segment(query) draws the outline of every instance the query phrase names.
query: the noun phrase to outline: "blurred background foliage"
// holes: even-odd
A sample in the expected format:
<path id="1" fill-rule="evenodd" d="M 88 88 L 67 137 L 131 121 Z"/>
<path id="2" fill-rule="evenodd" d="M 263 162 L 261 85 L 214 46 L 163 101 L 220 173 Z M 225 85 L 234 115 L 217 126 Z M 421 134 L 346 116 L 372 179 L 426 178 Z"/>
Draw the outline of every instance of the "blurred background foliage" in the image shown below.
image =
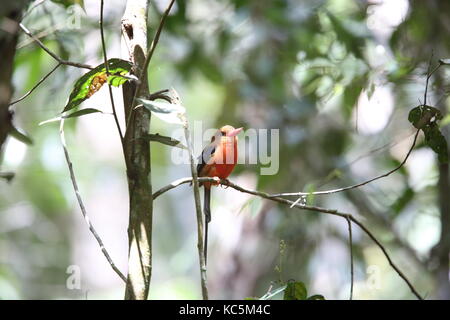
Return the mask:
<path id="1" fill-rule="evenodd" d="M 354 184 L 390 170 L 400 163 L 411 146 L 414 130 L 407 118 L 409 110 L 423 102 L 426 72 L 432 52 L 434 66 L 439 58 L 450 58 L 450 3 L 445 0 L 416 1 L 410 0 L 278 0 L 270 1 L 246 0 L 176 1 L 149 69 L 150 91 L 174 87 L 180 93 L 191 121 L 202 121 L 203 130 L 227 124 L 258 129 L 279 129 L 279 171 L 274 175 L 260 175 L 261 164 L 240 164 L 230 179 L 243 186 L 272 193 L 322 190 Z M 13 107 L 15 124 L 29 133 L 35 143 L 29 147 L 10 137 L 2 153 L 1 171 L 13 171 L 16 177 L 9 183 L 0 179 L 0 298 L 123 298 L 123 285 L 105 260 L 80 215 L 64 161 L 56 124 L 38 126 L 39 122 L 56 116 L 63 108 L 74 82 L 85 71 L 62 66 L 33 94 Z M 322 294 L 328 299 L 348 299 L 350 276 L 347 224 L 343 219 L 316 213 L 300 212 L 227 189 L 214 189 L 208 276 L 211 298 L 234 299 L 259 296 L 293 278 L 305 282 L 309 292 Z M 422 135 L 406 166 L 392 175 L 357 190 L 307 199 L 310 204 L 339 209 L 359 217 L 383 241 L 394 260 L 425 297 L 450 299 L 448 274 L 450 241 L 449 177 L 447 164 L 439 164 L 434 153 L 424 145 Z M 66 134 L 81 190 L 92 220 L 120 269 L 125 270 L 127 259 L 127 187 L 119 140 L 111 115 L 95 114 L 67 122 Z M 200 298 L 194 205 L 191 189 L 183 185 L 155 201 L 154 261 L 150 298 Z M 33 1 L 23 23 L 63 59 L 97 65 L 102 61 L 98 24 L 99 1 L 47 1 Z M 378 247 L 354 227 L 355 299 L 413 299 L 407 286 L 390 267 Z M 14 64 L 14 97 L 20 97 L 57 63 L 25 36 L 21 35 Z M 189 175 L 189 167 L 171 162 L 172 148 L 152 143 L 154 189 Z M 439 69 L 430 83 L 428 104 L 438 107 L 445 117 L 440 126 L 448 140 L 449 107 L 449 67 Z M 120 57 L 120 23 L 125 1 L 106 1 L 105 24 L 109 57 Z M 151 1 L 149 35 L 153 35 L 168 1 Z M 111 112 L 105 87 L 82 105 Z M 81 290 L 69 290 L 66 286 L 69 265 L 81 267 Z M 176 128 L 153 117 L 151 131 L 172 136 Z M 121 90 L 114 90 L 117 101 L 121 110 Z"/>

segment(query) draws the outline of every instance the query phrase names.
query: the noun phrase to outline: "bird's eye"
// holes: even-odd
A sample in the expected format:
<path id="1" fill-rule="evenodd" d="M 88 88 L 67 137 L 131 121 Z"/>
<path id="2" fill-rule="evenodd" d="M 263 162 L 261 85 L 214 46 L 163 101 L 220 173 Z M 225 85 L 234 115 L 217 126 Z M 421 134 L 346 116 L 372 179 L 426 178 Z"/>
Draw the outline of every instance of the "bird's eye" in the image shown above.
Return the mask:
<path id="1" fill-rule="evenodd" d="M 222 131 L 221 130 L 221 135 L 224 136 L 226 136 L 226 132 Z"/>

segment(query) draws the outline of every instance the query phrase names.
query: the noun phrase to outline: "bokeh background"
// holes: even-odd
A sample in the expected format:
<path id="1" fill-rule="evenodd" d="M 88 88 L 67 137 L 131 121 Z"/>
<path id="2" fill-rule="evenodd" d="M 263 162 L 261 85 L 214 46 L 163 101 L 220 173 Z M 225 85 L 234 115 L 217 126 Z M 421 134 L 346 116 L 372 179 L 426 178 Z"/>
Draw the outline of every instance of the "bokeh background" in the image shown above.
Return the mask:
<path id="1" fill-rule="evenodd" d="M 148 71 L 151 91 L 175 87 L 184 102 L 190 121 L 202 121 L 204 128 L 217 128 L 224 124 L 248 128 L 280 130 L 279 173 L 269 176 L 259 175 L 263 164 L 238 166 L 230 179 L 239 185 L 271 193 L 322 190 L 354 184 L 390 170 L 402 161 L 412 143 L 414 130 L 407 118 L 409 110 L 423 102 L 426 72 L 432 52 L 434 65 L 441 58 L 450 58 L 450 2 L 445 0 L 288 0 L 284 1 L 234 0 L 176 1 Z M 39 126 L 40 122 L 57 116 L 64 106 L 73 85 L 83 70 L 62 66 L 28 98 L 13 107 L 15 124 L 30 135 L 35 143 L 30 147 L 10 137 L 1 155 L 1 171 L 13 171 L 16 177 L 9 183 L 0 179 L 0 299 L 122 299 L 124 284 L 110 268 L 82 218 L 70 180 L 60 142 L 57 122 Z M 259 296 L 291 279 L 303 281 L 311 294 L 322 294 L 328 299 L 348 299 L 350 286 L 350 262 L 346 220 L 318 213 L 303 212 L 248 196 L 230 188 L 213 190 L 213 218 L 210 229 L 208 278 L 211 298 L 240 299 Z M 450 299 L 449 274 L 449 166 L 440 164 L 421 136 L 406 165 L 394 174 L 357 190 L 307 199 L 310 203 L 351 213 L 362 220 L 385 245 L 392 257 L 424 297 Z M 118 267 L 125 272 L 127 263 L 128 194 L 120 143 L 111 114 L 94 114 L 66 121 L 66 138 L 82 194 L 91 219 Z M 199 279 L 194 202 L 191 189 L 186 184 L 155 200 L 153 270 L 150 299 L 201 299 Z M 65 59 L 96 65 L 102 62 L 98 22 L 100 1 L 84 0 L 84 9 L 46 0 L 28 14 L 23 23 L 47 45 Z M 379 248 L 354 226 L 355 299 L 414 299 L 408 287 L 389 265 Z M 15 97 L 20 97 L 57 63 L 24 35 L 20 36 L 13 77 Z M 155 189 L 190 174 L 188 165 L 173 165 L 170 148 L 156 143 L 152 144 L 153 184 Z M 108 57 L 121 57 L 120 21 L 126 1 L 108 0 L 105 5 L 105 23 Z M 431 78 L 428 103 L 449 114 L 449 68 L 442 68 Z M 81 105 L 111 112 L 106 87 Z M 151 1 L 149 34 L 153 35 L 168 0 Z M 68 267 L 74 265 L 81 269 L 81 290 L 69 290 L 66 285 Z M 170 135 L 178 128 L 153 117 L 151 132 Z M 121 89 L 114 89 L 119 116 L 123 124 Z M 441 124 L 447 139 L 450 119 L 447 115 Z"/>

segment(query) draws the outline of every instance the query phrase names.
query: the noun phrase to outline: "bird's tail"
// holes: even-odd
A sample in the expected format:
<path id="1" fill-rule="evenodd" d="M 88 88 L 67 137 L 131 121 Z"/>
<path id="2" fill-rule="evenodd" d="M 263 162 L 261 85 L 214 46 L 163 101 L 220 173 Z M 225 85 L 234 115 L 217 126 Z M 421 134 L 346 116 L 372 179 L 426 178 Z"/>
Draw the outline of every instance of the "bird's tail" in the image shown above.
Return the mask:
<path id="1" fill-rule="evenodd" d="M 208 225 L 211 220 L 210 201 L 211 192 L 211 188 L 209 188 L 205 186 L 204 191 L 204 205 L 205 225 L 204 244 L 204 248 L 205 266 L 207 262 L 207 255 L 208 235 Z"/>

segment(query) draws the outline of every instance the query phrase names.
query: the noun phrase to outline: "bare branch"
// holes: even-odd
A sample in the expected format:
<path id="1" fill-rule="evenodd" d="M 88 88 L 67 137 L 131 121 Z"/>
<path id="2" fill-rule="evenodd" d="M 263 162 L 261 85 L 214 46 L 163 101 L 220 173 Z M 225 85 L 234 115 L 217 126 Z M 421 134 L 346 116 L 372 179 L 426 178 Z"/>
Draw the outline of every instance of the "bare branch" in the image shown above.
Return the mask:
<path id="1" fill-rule="evenodd" d="M 88 226 L 90 231 L 95 238 L 100 248 L 111 267 L 126 284 L 127 279 L 122 273 L 116 266 L 113 261 L 105 247 L 100 237 L 96 231 L 90 220 L 80 194 L 73 167 L 67 148 L 65 139 L 64 130 L 64 119 L 61 119 L 60 124 L 60 135 L 61 141 L 63 148 L 65 157 L 69 170 L 72 183 L 77 199 L 79 205 L 84 219 Z"/>
<path id="2" fill-rule="evenodd" d="M 47 0 L 37 0 L 24 14 L 21 19 L 22 22 L 35 8 L 36 8 L 45 2 Z"/>
<path id="3" fill-rule="evenodd" d="M 350 271 L 351 277 L 350 296 L 350 300 L 353 300 L 353 296 L 354 276 L 354 268 L 353 257 L 352 232 L 352 228 L 350 219 L 347 217 L 348 230 L 349 234 L 349 240 L 350 260 Z"/>
<path id="4" fill-rule="evenodd" d="M 146 56 L 146 59 L 142 70 L 141 71 L 141 76 L 138 78 L 142 78 L 142 74 L 147 71 L 148 66 L 152 58 L 154 52 L 159 41 L 160 35 L 164 26 L 165 22 L 166 19 L 169 14 L 172 7 L 175 1 L 176 0 L 171 0 L 171 1 L 162 16 L 159 25 Z"/>
<path id="5" fill-rule="evenodd" d="M 418 129 L 415 134 L 413 142 L 404 159 L 397 167 L 385 173 L 370 179 L 360 183 L 346 187 L 329 190 L 312 192 L 281 193 L 272 195 L 278 197 L 295 196 L 299 196 L 300 198 L 296 200 L 293 204 L 297 205 L 301 201 L 301 197 L 310 195 L 324 195 L 336 193 L 345 191 L 361 187 L 372 182 L 388 176 L 402 168 L 406 162 L 415 146 L 420 129 Z"/>
<path id="6" fill-rule="evenodd" d="M 382 251 L 390 265 L 405 282 L 416 297 L 421 300 L 423 299 L 408 279 L 392 260 L 386 249 L 378 240 L 360 221 L 350 214 L 338 211 L 339 210 L 299 204 L 295 204 L 295 202 L 278 196 L 259 191 L 247 189 L 233 183 L 227 180 L 219 180 L 216 178 L 202 177 L 197 179 L 198 182 L 219 182 L 219 184 L 230 187 L 238 191 L 256 196 L 273 201 L 291 206 L 301 210 L 311 211 L 338 216 L 351 221 L 360 227 Z M 166 192 L 183 184 L 192 182 L 194 180 L 191 177 L 179 179 L 153 193 L 153 199 L 154 199 Z"/>
<path id="7" fill-rule="evenodd" d="M 191 172 L 193 184 L 193 188 L 195 203 L 197 222 L 197 240 L 198 240 L 197 244 L 200 266 L 201 285 L 202 291 L 202 296 L 204 300 L 208 300 L 207 278 L 207 274 L 206 259 L 204 248 L 203 221 L 203 213 L 202 213 L 198 179 L 194 159 L 193 151 L 187 119 L 183 117 L 183 123 L 186 142 L 189 154 Z"/>
<path id="8" fill-rule="evenodd" d="M 59 63 L 65 65 L 71 66 L 79 68 L 89 69 L 91 70 L 95 68 L 91 66 L 86 64 L 85 64 L 68 61 L 62 59 L 53 52 L 43 44 L 43 42 L 36 37 L 21 23 L 19 25 L 20 27 L 24 32 L 26 34 L 31 38 L 45 51 L 54 59 Z"/>
<path id="9" fill-rule="evenodd" d="M 58 64 L 42 78 L 25 94 L 21 97 L 14 101 L 8 104 L 11 106 L 25 99 L 26 98 L 41 84 L 57 69 L 61 66 L 61 63 L 59 61 Z"/>
<path id="10" fill-rule="evenodd" d="M 103 55 L 104 59 L 104 63 L 106 71 L 107 76 L 109 76 L 110 75 L 109 70 L 106 48 L 105 41 L 103 23 L 104 1 L 105 0 L 101 0 L 100 7 L 100 18 L 99 22 L 100 28 Z M 124 139 L 120 125 L 117 115 L 112 91 L 112 87 L 110 83 L 108 82 L 109 95 L 111 103 L 114 118 L 116 125 L 120 138 L 122 146 L 122 149 L 124 149 Z"/>

